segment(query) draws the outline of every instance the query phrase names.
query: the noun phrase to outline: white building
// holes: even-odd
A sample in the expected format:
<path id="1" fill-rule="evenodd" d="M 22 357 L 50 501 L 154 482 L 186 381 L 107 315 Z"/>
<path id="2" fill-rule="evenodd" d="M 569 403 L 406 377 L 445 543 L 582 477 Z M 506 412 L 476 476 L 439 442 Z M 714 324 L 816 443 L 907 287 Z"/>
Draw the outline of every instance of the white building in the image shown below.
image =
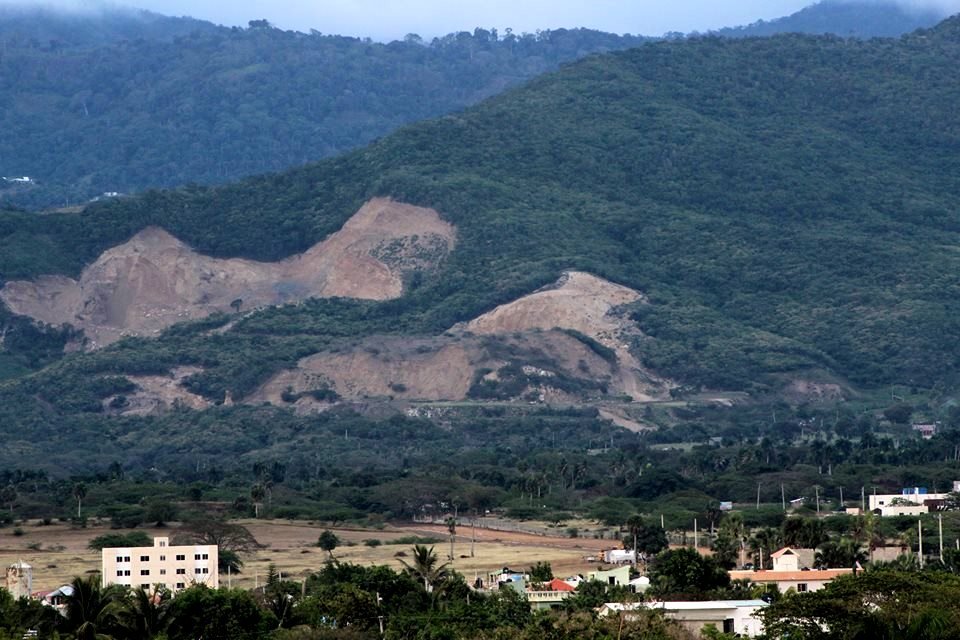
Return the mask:
<path id="1" fill-rule="evenodd" d="M 694 634 L 700 634 L 706 626 L 713 625 L 719 631 L 744 637 L 754 638 L 763 634 L 762 620 L 755 615 L 769 604 L 761 600 L 732 600 L 730 601 L 710 601 L 696 602 L 678 601 L 674 602 L 610 603 L 604 604 L 599 610 L 599 615 L 603 617 L 623 614 L 628 620 L 631 612 L 644 608 L 663 610 L 666 616 L 678 622 Z"/>
<path id="2" fill-rule="evenodd" d="M 757 584 L 775 585 L 782 594 L 792 589 L 796 592 L 818 591 L 832 580 L 840 576 L 853 573 L 853 568 L 824 569 L 813 569 L 815 549 L 794 549 L 787 547 L 772 554 L 773 570 L 732 570 L 728 572 L 732 580 L 748 580 Z"/>
<path id="3" fill-rule="evenodd" d="M 200 583 L 212 588 L 219 588 L 218 559 L 218 547 L 214 545 L 192 545 L 170 546 L 168 537 L 156 537 L 152 547 L 106 548 L 102 550 L 102 585 L 119 584 L 135 588 L 149 589 L 157 585 L 161 585 L 172 591 L 177 591 Z"/>
<path id="4" fill-rule="evenodd" d="M 904 489 L 898 494 L 870 494 L 869 499 L 869 511 L 878 512 L 882 516 L 889 516 L 906 515 L 913 516 L 929 512 L 931 507 L 947 499 L 948 493 L 931 493 L 922 487 L 909 487 Z M 952 489 L 953 492 L 960 492 L 960 481 L 954 481 Z"/>

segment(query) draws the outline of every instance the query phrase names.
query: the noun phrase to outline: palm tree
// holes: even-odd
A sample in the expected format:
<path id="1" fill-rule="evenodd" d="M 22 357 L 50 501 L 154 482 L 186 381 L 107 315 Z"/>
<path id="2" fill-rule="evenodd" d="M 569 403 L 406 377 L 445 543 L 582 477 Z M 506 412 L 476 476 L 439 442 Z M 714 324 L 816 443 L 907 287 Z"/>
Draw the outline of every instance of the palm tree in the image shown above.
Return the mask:
<path id="1" fill-rule="evenodd" d="M 755 566 L 759 569 L 766 569 L 768 564 L 772 566 L 771 554 L 782 546 L 782 539 L 780 530 L 772 527 L 768 527 L 757 530 L 750 539 L 750 550 L 752 555 L 758 557 Z"/>
<path id="2" fill-rule="evenodd" d="M 255 511 L 255 517 L 259 519 L 259 510 L 265 495 L 265 489 L 261 483 L 257 483 L 252 486 L 250 493 L 252 499 L 254 503 Z"/>
<path id="3" fill-rule="evenodd" d="M 170 603 L 171 599 L 169 592 L 163 589 L 153 592 L 139 587 L 131 593 L 126 599 L 114 603 L 113 613 L 115 617 L 119 634 L 136 640 L 151 640 L 160 636 L 165 632 L 172 619 Z"/>
<path id="4" fill-rule="evenodd" d="M 78 482 L 73 486 L 72 493 L 73 497 L 77 500 L 78 505 L 77 512 L 77 519 L 81 519 L 81 508 L 83 499 L 87 496 L 87 489 L 84 483 Z"/>
<path id="5" fill-rule="evenodd" d="M 423 584 L 425 590 L 429 593 L 441 588 L 449 575 L 448 563 L 438 564 L 438 559 L 433 547 L 428 548 L 422 545 L 415 545 L 412 563 L 407 563 L 404 559 L 400 560 L 404 567 L 406 572 Z"/>
<path id="6" fill-rule="evenodd" d="M 638 536 L 644 525 L 642 518 L 638 515 L 634 515 L 627 519 L 626 524 L 627 529 L 633 540 L 633 544 L 634 560 L 633 564 L 636 568 L 639 555 L 638 547 Z"/>
<path id="7" fill-rule="evenodd" d="M 454 544 L 456 532 L 457 522 L 456 518 L 452 517 L 448 517 L 445 522 L 449 532 L 450 536 L 450 551 L 449 560 L 452 561 L 455 559 L 454 550 Z"/>
<path id="8" fill-rule="evenodd" d="M 67 628 L 74 631 L 77 640 L 100 640 L 104 637 L 100 630 L 110 625 L 115 611 L 114 603 L 121 601 L 124 588 L 117 586 L 102 588 L 98 577 L 91 576 L 85 579 L 77 577 L 70 583 L 73 593 L 66 597 L 66 606 L 64 612 Z"/>
<path id="9" fill-rule="evenodd" d="M 16 488 L 12 483 L 0 488 L 0 503 L 8 505 L 11 515 L 13 512 L 14 504 L 17 499 L 17 493 Z"/>

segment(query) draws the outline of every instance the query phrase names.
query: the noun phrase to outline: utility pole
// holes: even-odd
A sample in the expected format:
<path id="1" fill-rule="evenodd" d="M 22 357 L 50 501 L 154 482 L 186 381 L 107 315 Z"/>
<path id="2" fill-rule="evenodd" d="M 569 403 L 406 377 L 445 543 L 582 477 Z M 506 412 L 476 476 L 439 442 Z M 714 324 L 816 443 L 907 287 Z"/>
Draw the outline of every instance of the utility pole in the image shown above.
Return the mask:
<path id="1" fill-rule="evenodd" d="M 843 488 L 842 485 L 839 489 L 840 493 L 840 506 L 842 510 L 844 506 L 843 492 Z"/>
<path id="2" fill-rule="evenodd" d="M 922 529 L 922 520 L 918 518 L 918 537 L 919 545 L 918 549 L 919 563 L 919 567 L 923 570 L 924 562 L 923 548 Z"/>
<path id="3" fill-rule="evenodd" d="M 820 515 L 820 507 L 819 490 L 819 486 L 817 485 L 815 486 L 816 500 L 816 508 L 818 516 Z"/>
<path id="4" fill-rule="evenodd" d="M 942 514 L 938 514 L 939 540 L 939 555 L 941 564 L 945 563 L 944 562 L 944 556 L 943 533 L 942 518 Z"/>
<path id="5" fill-rule="evenodd" d="M 781 482 L 781 492 L 782 508 L 785 513 L 786 511 L 785 491 L 784 486 Z"/>
<path id="6" fill-rule="evenodd" d="M 664 516 L 665 515 L 661 514 L 661 529 L 665 529 L 664 522 Z"/>
<path id="7" fill-rule="evenodd" d="M 757 494 L 756 509 L 759 510 L 760 506 L 760 501 L 761 483 L 758 483 Z"/>
<path id="8" fill-rule="evenodd" d="M 865 487 L 861 486 L 861 515 L 865 515 L 866 513 L 865 502 Z"/>
<path id="9" fill-rule="evenodd" d="M 379 593 L 380 592 L 376 592 L 376 599 L 378 610 L 378 620 L 379 626 L 380 636 L 383 637 L 385 633 L 384 624 L 384 617 L 382 613 L 382 599 Z"/>
<path id="10" fill-rule="evenodd" d="M 695 550 L 699 551 L 698 536 L 698 523 L 696 518 L 694 518 L 694 544 Z"/>

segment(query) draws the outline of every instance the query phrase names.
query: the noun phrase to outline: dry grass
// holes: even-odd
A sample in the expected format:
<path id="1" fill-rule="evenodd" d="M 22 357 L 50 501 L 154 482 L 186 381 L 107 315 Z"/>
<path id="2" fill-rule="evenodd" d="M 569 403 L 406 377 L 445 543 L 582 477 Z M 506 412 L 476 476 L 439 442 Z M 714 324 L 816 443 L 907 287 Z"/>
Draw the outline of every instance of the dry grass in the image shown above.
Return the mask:
<path id="1" fill-rule="evenodd" d="M 506 566 L 523 569 L 539 561 L 550 562 L 558 575 L 570 575 L 590 570 L 593 566 L 582 558 L 597 553 L 603 541 L 538 536 L 511 532 L 477 530 L 477 541 L 471 558 L 470 528 L 461 526 L 455 544 L 456 559 L 451 566 L 469 579 Z M 34 566 L 34 590 L 49 590 L 68 582 L 74 577 L 100 571 L 100 552 L 87 550 L 90 539 L 111 531 L 105 524 L 82 529 L 59 523 L 43 527 L 28 523 L 20 526 L 25 535 L 15 537 L 10 528 L 0 530 L 0 564 L 6 566 L 21 559 Z M 267 547 L 246 558 L 243 573 L 230 578 L 234 587 L 251 588 L 266 575 L 271 564 L 288 579 L 299 580 L 322 567 L 328 555 L 315 545 L 318 537 L 326 527 L 321 524 L 273 520 L 269 521 L 241 521 Z M 390 544 L 399 538 L 413 535 L 434 537 L 443 540 L 435 545 L 439 557 L 446 558 L 449 552 L 446 530 L 441 526 L 418 526 L 388 527 L 381 530 L 330 528 L 343 541 L 334 553 L 336 560 L 370 566 L 383 564 L 398 569 L 402 566 L 397 553 L 410 551 L 410 545 Z M 146 534 L 169 536 L 176 532 L 174 527 L 164 529 L 144 528 Z M 368 539 L 381 540 L 381 546 L 371 547 L 363 544 Z M 40 543 L 40 550 L 30 550 L 27 545 Z M 227 584 L 227 576 L 221 576 L 221 582 Z"/>

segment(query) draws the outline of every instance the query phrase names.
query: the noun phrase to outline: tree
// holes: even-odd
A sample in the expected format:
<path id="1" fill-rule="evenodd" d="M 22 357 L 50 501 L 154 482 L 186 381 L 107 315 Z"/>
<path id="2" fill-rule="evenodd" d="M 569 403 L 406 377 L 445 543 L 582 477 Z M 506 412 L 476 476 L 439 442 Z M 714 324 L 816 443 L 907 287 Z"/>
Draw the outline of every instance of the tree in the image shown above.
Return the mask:
<path id="1" fill-rule="evenodd" d="M 803 593 L 776 601 L 761 613 L 768 637 L 802 640 L 840 639 L 913 640 L 953 639 L 960 623 L 960 577 L 944 572 L 930 572 L 902 571 L 883 568 L 864 572 L 856 576 L 840 576 L 818 591 Z"/>
<path id="2" fill-rule="evenodd" d="M 445 522 L 449 533 L 450 549 L 449 560 L 452 561 L 455 559 L 454 550 L 454 543 L 456 534 L 457 522 L 456 518 L 452 517 L 448 517 Z"/>
<path id="3" fill-rule="evenodd" d="M 266 494 L 263 484 L 258 482 L 251 487 L 250 494 L 252 500 L 254 504 L 255 512 L 255 517 L 259 519 L 259 513 L 262 502 Z"/>
<path id="4" fill-rule="evenodd" d="M 81 519 L 81 514 L 82 500 L 86 497 L 87 493 L 86 485 L 82 482 L 74 483 L 72 490 L 72 495 L 77 501 L 77 520 Z"/>
<path id="5" fill-rule="evenodd" d="M 97 640 L 101 631 L 109 626 L 112 620 L 116 604 L 122 600 L 124 589 L 116 585 L 105 588 L 101 587 L 99 576 L 92 575 L 86 578 L 75 578 L 70 584 L 73 593 L 65 598 L 65 627 L 76 635 L 77 640 Z"/>
<path id="6" fill-rule="evenodd" d="M 790 517 L 785 520 L 782 527 L 783 535 L 783 544 L 790 547 L 814 549 L 829 539 L 825 530 L 823 521 L 815 518 Z"/>
<path id="7" fill-rule="evenodd" d="M 12 515 L 14 506 L 17 499 L 17 491 L 15 485 L 9 484 L 0 488 L 0 504 L 6 504 Z"/>
<path id="8" fill-rule="evenodd" d="M 700 595 L 730 586 L 729 574 L 715 558 L 703 556 L 695 550 L 688 548 L 680 549 L 663 551 L 655 559 L 650 570 L 651 592 L 659 596 L 679 596 Z"/>
<path id="9" fill-rule="evenodd" d="M 145 520 L 149 522 L 153 522 L 158 526 L 164 526 L 167 522 L 174 521 L 177 516 L 177 507 L 172 503 L 165 500 L 157 500 L 148 503 L 145 515 Z"/>
<path id="10" fill-rule="evenodd" d="M 117 533 L 110 533 L 95 537 L 88 544 L 89 549 L 98 551 L 107 548 L 116 548 L 129 547 L 148 546 L 152 546 L 152 539 L 144 532 L 138 531 L 125 534 Z"/>
<path id="11" fill-rule="evenodd" d="M 744 555 L 746 531 L 742 515 L 738 513 L 731 513 L 722 520 L 719 530 L 712 546 L 716 558 L 724 567 L 742 566 L 744 562 Z"/>
<path id="12" fill-rule="evenodd" d="M 428 548 L 423 545 L 415 545 L 413 549 L 413 562 L 409 563 L 402 559 L 400 560 L 404 567 L 406 572 L 420 582 L 428 593 L 433 593 L 441 588 L 449 576 L 448 563 L 438 564 L 438 559 L 433 547 Z"/>
<path id="13" fill-rule="evenodd" d="M 147 640 L 163 636 L 172 619 L 171 612 L 171 595 L 165 588 L 154 591 L 141 588 L 136 588 L 125 598 L 119 602 L 114 613 L 119 634 L 126 637 Z"/>
<path id="14" fill-rule="evenodd" d="M 639 559 L 640 555 L 654 555 L 667 548 L 668 544 L 665 531 L 659 525 L 646 522 L 638 514 L 628 519 L 627 526 L 629 537 L 624 540 L 624 547 L 635 550 L 634 565 Z"/>
<path id="15" fill-rule="evenodd" d="M 185 522 L 172 539 L 172 543 L 176 545 L 216 545 L 219 549 L 219 568 L 221 572 L 232 571 L 238 571 L 243 564 L 238 554 L 250 553 L 263 547 L 250 532 L 247 528 L 240 525 L 216 519 L 198 519 Z"/>
<path id="16" fill-rule="evenodd" d="M 333 556 L 333 552 L 339 543 L 338 537 L 332 532 L 328 530 L 324 530 L 320 535 L 318 539 L 318 546 L 328 553 L 328 560 L 332 562 Z"/>
<path id="17" fill-rule="evenodd" d="M 527 570 L 533 583 L 543 583 L 550 582 L 554 577 L 552 570 L 551 563 L 539 561 Z"/>
<path id="18" fill-rule="evenodd" d="M 782 547 L 782 535 L 779 529 L 771 527 L 765 527 L 754 532 L 750 539 L 749 544 L 752 556 L 755 556 L 755 566 L 760 569 L 772 568 L 772 558 L 771 554 Z"/>
<path id="19" fill-rule="evenodd" d="M 820 545 L 815 554 L 815 565 L 817 569 L 840 568 L 849 568 L 867 561 L 868 555 L 855 540 L 844 538 L 838 541 L 830 540 Z"/>

